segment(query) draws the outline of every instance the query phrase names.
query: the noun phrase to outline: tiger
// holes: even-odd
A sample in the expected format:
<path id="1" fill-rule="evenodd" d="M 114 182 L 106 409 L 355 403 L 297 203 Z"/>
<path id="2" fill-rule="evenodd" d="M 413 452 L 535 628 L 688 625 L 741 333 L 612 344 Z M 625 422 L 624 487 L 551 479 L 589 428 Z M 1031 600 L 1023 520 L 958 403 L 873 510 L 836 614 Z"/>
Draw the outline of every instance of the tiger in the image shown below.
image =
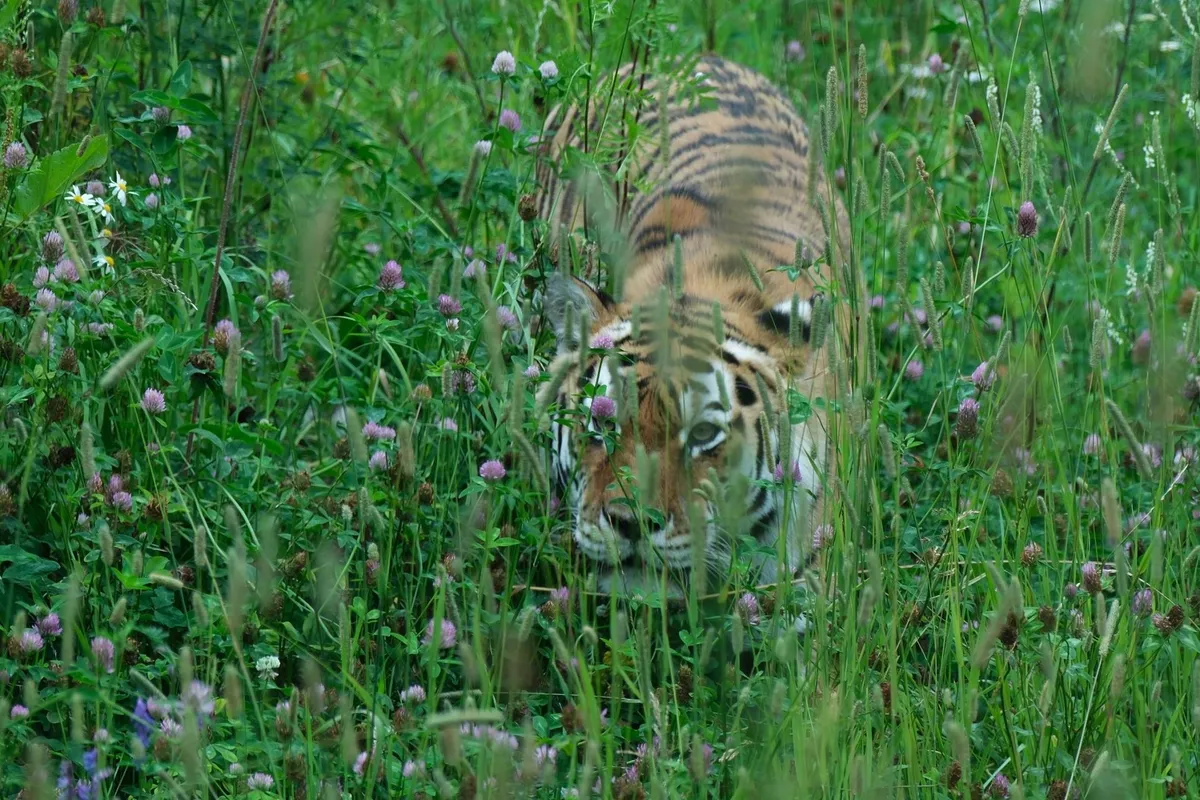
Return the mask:
<path id="1" fill-rule="evenodd" d="M 603 105 L 618 93 L 605 87 L 584 113 L 579 103 L 550 110 L 539 141 L 538 215 L 545 221 L 560 268 L 546 280 L 541 313 L 558 343 L 538 403 L 556 409 L 549 426 L 551 472 L 556 492 L 569 512 L 573 544 L 604 591 L 647 592 L 664 585 L 677 598 L 695 581 L 729 574 L 739 533 L 749 535 L 757 545 L 743 564 L 763 585 L 797 577 L 811 563 L 813 526 L 830 510 L 826 499 L 835 464 L 830 452 L 829 402 L 837 394 L 827 347 L 814 346 L 841 313 L 829 296 L 831 264 L 844 247 L 834 227 L 847 223 L 821 169 L 814 169 L 809 130 L 787 97 L 758 72 L 715 55 L 704 55 L 682 70 L 640 76 L 631 64 L 614 73 L 613 81 L 640 99 L 634 105 Z M 625 249 L 620 301 L 595 282 L 569 273 L 571 233 L 590 241 L 588 202 L 608 208 Z M 565 166 L 569 155 L 606 145 L 618 155 L 608 173 L 609 199 L 593 201 Z M 744 496 L 738 520 L 723 519 L 713 491 L 713 477 Z M 804 398 L 809 412 L 793 425 L 788 402 Z M 809 268 L 786 270 L 804 250 Z M 789 430 L 770 423 L 782 415 Z M 648 499 L 656 514 L 638 507 Z M 630 141 L 634 128 L 646 134 Z"/>

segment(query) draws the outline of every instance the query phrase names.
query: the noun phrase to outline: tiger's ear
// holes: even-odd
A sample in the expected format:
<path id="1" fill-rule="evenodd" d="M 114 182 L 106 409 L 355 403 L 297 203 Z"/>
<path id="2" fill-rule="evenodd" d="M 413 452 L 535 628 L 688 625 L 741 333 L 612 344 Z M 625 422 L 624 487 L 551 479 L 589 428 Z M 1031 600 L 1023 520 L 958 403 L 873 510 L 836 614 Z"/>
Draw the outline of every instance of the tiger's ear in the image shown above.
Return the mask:
<path id="1" fill-rule="evenodd" d="M 555 273 L 548 279 L 544 302 L 544 313 L 556 335 L 559 353 L 568 352 L 579 346 L 579 334 L 581 319 L 586 320 L 589 330 L 594 323 L 610 315 L 615 302 L 607 293 L 593 288 L 578 278 Z"/>

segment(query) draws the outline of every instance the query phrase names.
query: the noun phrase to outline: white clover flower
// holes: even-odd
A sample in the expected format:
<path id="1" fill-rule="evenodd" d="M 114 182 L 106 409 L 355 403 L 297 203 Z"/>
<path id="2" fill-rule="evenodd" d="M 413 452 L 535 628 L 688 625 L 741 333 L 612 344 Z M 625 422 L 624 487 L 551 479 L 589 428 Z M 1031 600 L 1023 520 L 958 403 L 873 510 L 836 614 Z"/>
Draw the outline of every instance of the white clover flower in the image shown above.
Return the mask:
<path id="1" fill-rule="evenodd" d="M 261 679 L 273 679 L 277 676 L 279 668 L 281 664 L 280 660 L 276 655 L 260 657 L 254 665 Z"/>
<path id="2" fill-rule="evenodd" d="M 515 59 L 511 52 L 505 50 L 498 53 L 495 57 L 492 67 L 492 71 L 496 74 L 505 77 L 511 76 L 515 73 L 516 67 Z"/>

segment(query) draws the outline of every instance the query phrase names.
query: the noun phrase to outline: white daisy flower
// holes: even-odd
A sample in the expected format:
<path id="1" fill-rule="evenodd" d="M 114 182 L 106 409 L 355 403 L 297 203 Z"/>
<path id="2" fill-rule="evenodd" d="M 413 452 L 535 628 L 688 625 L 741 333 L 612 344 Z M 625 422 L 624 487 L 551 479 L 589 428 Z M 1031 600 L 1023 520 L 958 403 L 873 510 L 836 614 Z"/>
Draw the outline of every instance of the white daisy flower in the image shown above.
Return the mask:
<path id="1" fill-rule="evenodd" d="M 95 208 L 101 215 L 106 222 L 110 224 L 114 222 L 114 218 L 111 205 L 107 202 L 97 199 L 95 203 Z"/>
<path id="2" fill-rule="evenodd" d="M 127 202 L 127 195 L 130 193 L 126 182 L 120 175 L 118 171 L 114 180 L 110 182 L 109 186 L 112 189 L 121 205 L 125 206 Z"/>
<path id="3" fill-rule="evenodd" d="M 71 187 L 70 191 L 64 196 L 64 199 L 78 204 L 85 207 L 92 206 L 94 199 L 92 195 L 85 192 L 81 192 L 77 185 Z"/>
<path id="4" fill-rule="evenodd" d="M 101 252 L 93 260 L 93 264 L 96 268 L 100 269 L 106 274 L 113 274 L 115 262 L 113 258 L 105 253 Z"/>

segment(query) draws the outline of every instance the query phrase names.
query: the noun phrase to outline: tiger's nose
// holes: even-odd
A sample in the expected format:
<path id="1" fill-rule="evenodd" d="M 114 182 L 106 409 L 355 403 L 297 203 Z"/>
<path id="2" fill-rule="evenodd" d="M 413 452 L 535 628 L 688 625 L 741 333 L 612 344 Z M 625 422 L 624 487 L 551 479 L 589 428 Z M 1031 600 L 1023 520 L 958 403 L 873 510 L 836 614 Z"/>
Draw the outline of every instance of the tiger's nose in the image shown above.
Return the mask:
<path id="1" fill-rule="evenodd" d="M 604 513 L 611 528 L 624 539 L 631 542 L 637 541 L 641 538 L 642 527 L 638 520 L 624 508 L 619 510 L 610 508 Z"/>

